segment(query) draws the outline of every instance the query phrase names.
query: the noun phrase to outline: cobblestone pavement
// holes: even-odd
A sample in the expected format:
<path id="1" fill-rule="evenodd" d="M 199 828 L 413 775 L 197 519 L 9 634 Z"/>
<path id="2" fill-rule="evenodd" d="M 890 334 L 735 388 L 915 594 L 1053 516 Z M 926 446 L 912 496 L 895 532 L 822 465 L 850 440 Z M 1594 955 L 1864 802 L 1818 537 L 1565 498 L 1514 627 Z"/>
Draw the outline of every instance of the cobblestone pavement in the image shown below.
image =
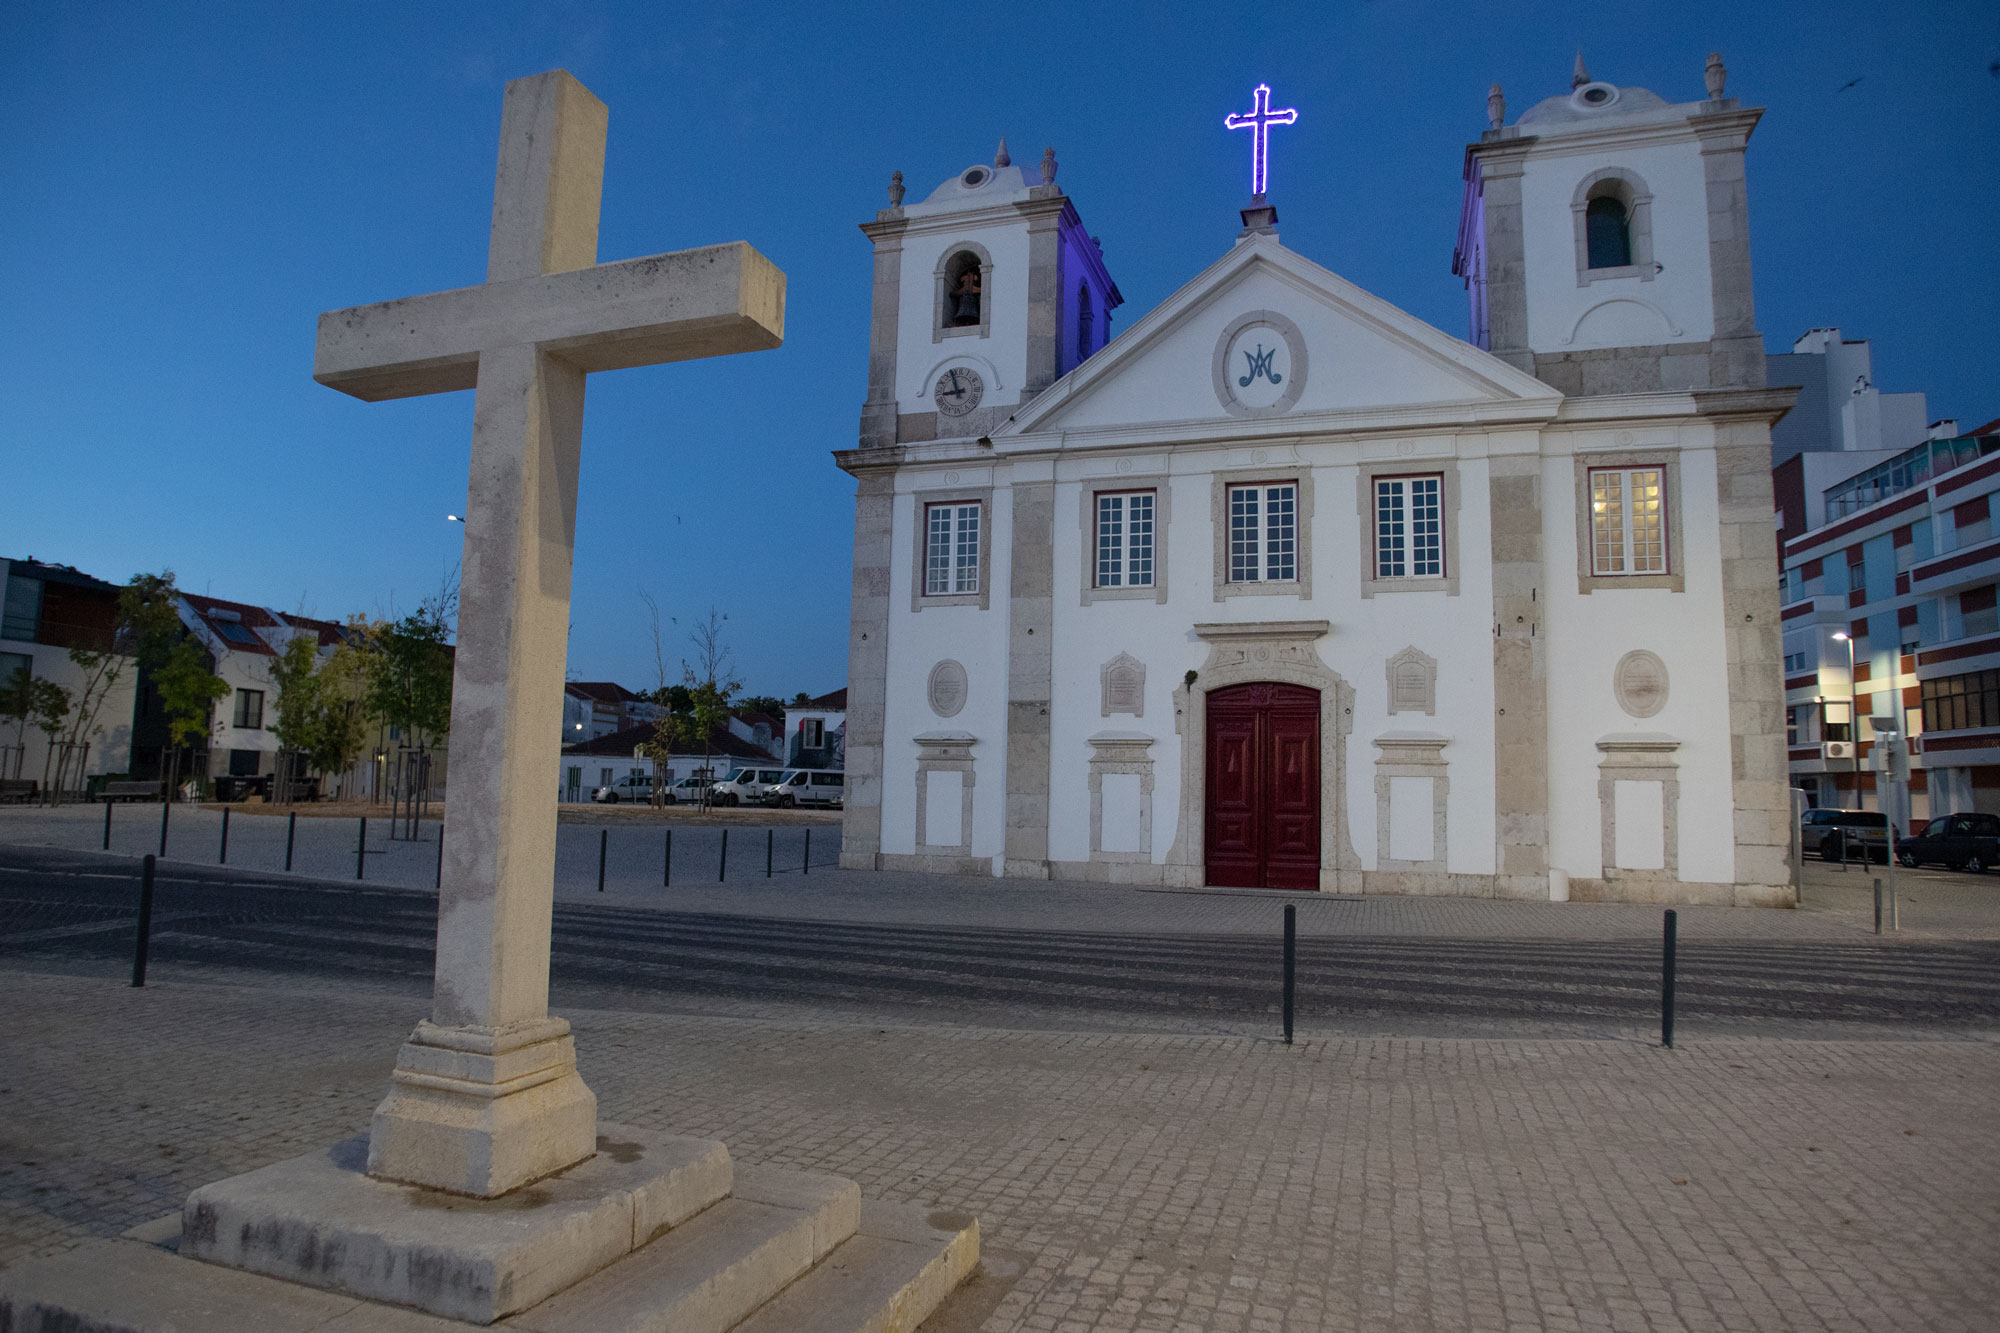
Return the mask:
<path id="1" fill-rule="evenodd" d="M 939 1320 L 954 1333 L 1240 1330 L 1990 1330 L 2000 1298 L 2000 1143 L 1992 1133 L 2000 1054 L 1995 1042 L 1698 1040 L 1671 1051 L 1628 1040 L 1455 1040 L 1314 1036 L 1293 1047 L 1245 1037 L 1054 1032 L 570 1010 L 583 1068 L 609 1120 L 726 1139 L 738 1158 L 846 1174 L 871 1196 L 974 1211 L 981 1217 L 990 1274 Z M 6 1062 L 0 1078 L 0 1262 L 48 1253 L 174 1210 L 188 1189 L 361 1131 L 420 1003 L 374 986 L 220 985 L 171 980 L 138 990 L 96 979 L 0 971 Z"/>

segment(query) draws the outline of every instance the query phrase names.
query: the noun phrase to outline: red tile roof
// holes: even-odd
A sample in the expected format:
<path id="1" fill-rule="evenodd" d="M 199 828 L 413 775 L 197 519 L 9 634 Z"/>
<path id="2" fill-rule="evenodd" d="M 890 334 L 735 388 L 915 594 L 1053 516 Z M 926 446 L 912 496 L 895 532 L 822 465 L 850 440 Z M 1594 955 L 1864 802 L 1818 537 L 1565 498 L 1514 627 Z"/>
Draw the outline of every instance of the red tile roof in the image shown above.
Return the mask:
<path id="1" fill-rule="evenodd" d="M 604 735 L 595 739 L 563 747 L 564 755 L 590 755 L 620 757 L 635 754 L 637 745 L 654 740 L 655 730 L 652 724 L 644 724 Z M 675 743 L 671 753 L 679 755 L 701 755 L 707 753 L 721 757 L 747 759 L 774 765 L 780 762 L 767 752 L 733 735 L 724 725 L 712 732 L 706 750 L 702 745 Z"/>
<path id="2" fill-rule="evenodd" d="M 840 689 L 802 703 L 790 706 L 796 709 L 814 709 L 828 711 L 845 711 L 847 707 L 847 687 Z"/>
<path id="3" fill-rule="evenodd" d="M 611 704 L 642 701 L 641 696 L 614 682 L 567 682 L 566 692 L 576 697 Z"/>
<path id="4" fill-rule="evenodd" d="M 284 628 L 280 622 L 262 607 L 183 592 L 182 596 L 211 632 L 228 650 L 276 657 L 275 647 L 255 631 Z M 251 632 L 252 643 L 237 642 L 226 636 L 220 626 L 234 620 Z M 233 616 L 215 614 L 218 612 L 234 612 Z"/>

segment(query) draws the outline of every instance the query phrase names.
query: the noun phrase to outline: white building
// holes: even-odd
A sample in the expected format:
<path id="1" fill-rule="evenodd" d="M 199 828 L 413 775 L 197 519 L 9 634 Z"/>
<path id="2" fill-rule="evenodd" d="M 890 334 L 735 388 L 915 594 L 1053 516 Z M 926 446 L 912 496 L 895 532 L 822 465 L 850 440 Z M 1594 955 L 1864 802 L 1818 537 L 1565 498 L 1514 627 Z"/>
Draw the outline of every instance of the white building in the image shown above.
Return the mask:
<path id="1" fill-rule="evenodd" d="M 29 720 L 24 726 L 11 718 L 0 730 L 0 776 L 50 784 L 66 738 L 77 734 L 70 744 L 87 746 L 79 770 L 74 753 L 63 785 L 72 791 L 83 786 L 80 778 L 126 772 L 130 766 L 138 675 L 134 661 L 121 657 L 109 685 L 93 686 L 88 672 L 71 660 L 70 649 L 103 650 L 113 647 L 120 588 L 66 566 L 20 559 L 0 561 L 0 683 L 12 680 L 17 670 L 64 688 L 73 700 L 71 714 L 53 740 Z M 95 715 L 86 721 L 76 712 L 94 690 Z"/>
<path id="2" fill-rule="evenodd" d="M 1106 314 L 1122 299 L 1053 170 L 974 165 L 906 207 L 900 193 L 863 229 L 876 247 L 869 382 L 858 447 L 836 457 L 858 479 L 843 864 L 1029 877 L 1582 899 L 1786 904 L 1788 826 L 1769 433 L 1793 395 L 1766 390 L 1750 284 L 1743 152 L 1760 113 L 1722 96 L 1720 60 L 1710 60 L 1707 99 L 1679 104 L 1584 76 L 1509 125 L 1496 87 L 1491 129 L 1469 148 L 1458 263 L 1471 297 L 1473 341 L 1443 334 L 1279 242 L 1275 207 L 1259 196 L 1217 260 L 1106 346 Z"/>
<path id="3" fill-rule="evenodd" d="M 784 718 L 784 759 L 787 766 L 829 769 L 841 769 L 844 759 L 847 692 L 844 688 L 787 706 Z"/>
<path id="4" fill-rule="evenodd" d="M 1773 429 L 1773 466 L 1801 453 L 1875 451 L 1899 452 L 1927 436 L 1927 397 L 1921 392 L 1883 394 L 1875 383 L 1870 342 L 1843 338 L 1839 328 L 1815 328 L 1797 338 L 1790 353 L 1767 356 L 1767 383 L 1776 386 L 1797 385 L 1800 390 L 1794 409 Z"/>

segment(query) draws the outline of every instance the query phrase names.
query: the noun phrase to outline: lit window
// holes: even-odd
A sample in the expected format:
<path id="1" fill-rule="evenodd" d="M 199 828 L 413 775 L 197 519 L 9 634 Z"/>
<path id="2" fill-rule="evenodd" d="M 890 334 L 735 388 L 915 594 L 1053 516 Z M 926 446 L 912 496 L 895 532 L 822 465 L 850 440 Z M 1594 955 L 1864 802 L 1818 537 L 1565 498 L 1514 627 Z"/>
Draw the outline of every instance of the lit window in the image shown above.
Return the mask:
<path id="1" fill-rule="evenodd" d="M 1297 581 L 1297 484 L 1287 482 L 1230 487 L 1228 493 L 1229 524 L 1229 583 Z"/>
<path id="2" fill-rule="evenodd" d="M 1444 560 L 1440 476 L 1378 478 L 1375 483 L 1375 578 L 1443 578 Z"/>
<path id="3" fill-rule="evenodd" d="M 981 532 L 981 504 L 973 502 L 933 504 L 926 508 L 925 595 L 978 594 Z"/>
<path id="4" fill-rule="evenodd" d="M 1590 471 L 1592 555 L 1592 572 L 1599 576 L 1666 574 L 1668 569 L 1664 470 L 1656 468 L 1598 469 Z"/>
<path id="5" fill-rule="evenodd" d="M 1095 586 L 1099 588 L 1152 587 L 1155 581 L 1154 556 L 1156 497 L 1153 491 L 1097 494 L 1096 557 Z"/>

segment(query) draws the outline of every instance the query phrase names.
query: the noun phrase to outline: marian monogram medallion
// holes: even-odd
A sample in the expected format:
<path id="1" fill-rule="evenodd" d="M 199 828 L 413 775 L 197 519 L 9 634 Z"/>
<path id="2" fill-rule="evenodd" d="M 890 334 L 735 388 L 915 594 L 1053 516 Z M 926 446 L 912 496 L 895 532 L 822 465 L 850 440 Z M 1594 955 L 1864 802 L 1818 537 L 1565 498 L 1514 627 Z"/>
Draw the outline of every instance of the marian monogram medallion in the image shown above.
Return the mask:
<path id="1" fill-rule="evenodd" d="M 1273 310 L 1252 311 L 1229 323 L 1218 340 L 1213 368 L 1216 393 L 1224 409 L 1239 417 L 1261 417 L 1281 414 L 1296 405 L 1308 374 L 1305 342 L 1295 323 Z"/>

